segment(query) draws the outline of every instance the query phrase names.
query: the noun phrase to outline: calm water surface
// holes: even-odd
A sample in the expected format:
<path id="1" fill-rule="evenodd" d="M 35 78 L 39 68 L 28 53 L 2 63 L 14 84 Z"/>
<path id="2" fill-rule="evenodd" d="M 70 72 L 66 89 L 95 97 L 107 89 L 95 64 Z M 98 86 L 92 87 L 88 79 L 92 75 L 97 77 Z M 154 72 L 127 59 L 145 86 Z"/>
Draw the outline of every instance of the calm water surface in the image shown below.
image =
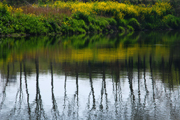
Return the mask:
<path id="1" fill-rule="evenodd" d="M 82 35 L 67 37 L 49 37 L 45 36 L 21 38 L 0 38 L 0 120 L 38 120 L 42 119 L 55 120 L 92 120 L 107 120 L 111 119 L 124 120 L 131 120 L 152 119 L 163 120 L 176 120 L 180 118 L 180 35 L 178 31 L 167 31 L 165 32 L 137 33 L 126 35 L 100 35 L 92 36 Z"/>

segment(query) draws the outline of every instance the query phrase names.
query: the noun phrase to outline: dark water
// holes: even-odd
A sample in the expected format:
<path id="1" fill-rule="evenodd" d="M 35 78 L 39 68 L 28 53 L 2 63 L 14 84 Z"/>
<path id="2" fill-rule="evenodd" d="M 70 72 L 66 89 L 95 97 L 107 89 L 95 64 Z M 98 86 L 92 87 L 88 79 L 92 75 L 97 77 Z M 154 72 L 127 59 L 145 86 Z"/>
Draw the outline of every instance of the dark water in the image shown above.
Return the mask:
<path id="1" fill-rule="evenodd" d="M 68 37 L 54 36 L 46 36 L 19 38 L 0 38 L 0 120 L 24 120 L 28 119 L 33 120 L 47 119 L 72 120 L 76 119 L 81 120 L 107 120 L 111 119 L 122 120 L 126 119 L 141 120 L 141 119 L 148 120 L 154 119 L 161 120 L 176 120 L 180 119 L 180 53 L 180 35 L 178 31 L 171 31 L 157 32 L 144 32 L 125 35 L 81 35 Z"/>

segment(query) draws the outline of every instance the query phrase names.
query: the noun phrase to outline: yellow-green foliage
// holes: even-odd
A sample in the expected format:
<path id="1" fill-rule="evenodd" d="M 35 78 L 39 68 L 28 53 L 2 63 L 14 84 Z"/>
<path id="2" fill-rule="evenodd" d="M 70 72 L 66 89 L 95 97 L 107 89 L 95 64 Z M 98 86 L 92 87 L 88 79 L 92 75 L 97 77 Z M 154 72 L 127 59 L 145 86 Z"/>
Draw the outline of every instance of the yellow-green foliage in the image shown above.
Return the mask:
<path id="1" fill-rule="evenodd" d="M 117 29 L 121 31 L 129 29 L 133 30 L 140 30 L 149 28 L 154 29 L 164 26 L 167 26 L 173 28 L 179 28 L 180 20 L 175 17 L 170 17 L 174 20 L 169 19 L 165 20 L 171 11 L 172 7 L 169 2 L 158 2 L 153 5 L 149 5 L 145 6 L 144 4 L 135 5 L 128 3 L 120 3 L 111 1 L 103 2 L 85 2 L 87 3 L 79 2 L 65 2 L 57 1 L 52 4 L 48 4 L 40 5 L 34 4 L 31 6 L 25 6 L 18 8 L 6 5 L 0 2 L 0 18 L 0 34 L 5 34 L 17 32 L 18 33 L 29 33 L 31 34 L 52 32 L 73 33 L 83 33 L 96 31 L 97 32 L 108 31 Z M 63 17 L 59 17 L 61 13 Z M 133 29 L 130 28 L 133 27 Z"/>
<path id="2" fill-rule="evenodd" d="M 7 12 L 13 13 L 11 12 L 16 13 L 22 13 L 24 11 L 20 8 L 16 8 L 11 6 L 6 5 L 8 4 L 2 4 L 4 3 L 0 2 L 0 9 L 2 9 L 3 8 L 7 10 Z"/>
<path id="3" fill-rule="evenodd" d="M 77 2 L 66 2 L 56 1 L 53 5 L 49 5 L 49 7 L 58 8 L 68 8 L 73 11 L 71 12 L 73 13 L 77 12 L 81 12 L 88 15 L 91 14 L 95 14 L 107 16 L 110 16 L 121 19 L 126 18 L 133 18 L 131 17 L 145 19 L 147 16 L 152 15 L 162 16 L 164 15 L 171 10 L 172 6 L 167 2 L 158 2 L 151 6 L 150 5 L 146 6 L 144 4 L 136 5 L 129 4 L 123 3 L 114 2 L 110 1 L 104 2 L 93 2 L 89 3 Z M 45 8 L 48 5 L 44 5 Z"/>

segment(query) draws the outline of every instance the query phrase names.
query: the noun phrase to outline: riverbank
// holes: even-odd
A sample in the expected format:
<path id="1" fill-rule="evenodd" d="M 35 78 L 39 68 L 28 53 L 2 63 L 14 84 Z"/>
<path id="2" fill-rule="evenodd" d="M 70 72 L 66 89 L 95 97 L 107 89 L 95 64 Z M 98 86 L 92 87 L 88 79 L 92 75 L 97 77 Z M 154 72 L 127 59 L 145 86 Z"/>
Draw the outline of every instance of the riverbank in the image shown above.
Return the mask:
<path id="1" fill-rule="evenodd" d="M 0 16 L 2 16 L 0 19 L 0 36 L 23 35 L 28 35 L 51 34 L 75 34 L 102 33 L 125 32 L 139 31 L 144 30 L 149 30 L 180 29 L 180 18 L 175 16 L 173 11 L 173 7 L 167 2 L 158 2 L 153 5 L 146 5 L 142 4 L 134 5 L 130 3 L 106 2 L 85 2 L 87 3 L 79 2 L 63 2 L 57 1 L 52 4 L 48 4 L 38 5 L 37 4 L 16 8 L 12 6 L 8 6 L 7 4 L 0 3 Z"/>

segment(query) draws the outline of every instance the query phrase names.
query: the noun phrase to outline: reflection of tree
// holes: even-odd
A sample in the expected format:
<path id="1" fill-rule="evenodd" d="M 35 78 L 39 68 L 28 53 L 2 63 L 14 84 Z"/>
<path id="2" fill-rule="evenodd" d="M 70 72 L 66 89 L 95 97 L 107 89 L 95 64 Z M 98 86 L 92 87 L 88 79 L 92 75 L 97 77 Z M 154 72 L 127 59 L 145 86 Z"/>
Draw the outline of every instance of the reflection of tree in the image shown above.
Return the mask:
<path id="1" fill-rule="evenodd" d="M 119 107 L 118 102 L 120 102 L 121 98 L 121 88 L 120 81 L 121 83 L 120 78 L 120 72 L 119 65 L 119 61 L 116 61 L 115 64 L 116 65 L 112 67 L 115 68 L 111 70 L 112 72 L 111 71 L 112 75 L 112 80 L 113 90 L 114 98 L 115 104 L 114 102 L 115 108 L 116 115 L 118 115 L 118 105 Z M 114 78 L 113 75 L 113 70 L 114 72 Z M 114 84 L 115 82 L 115 86 Z"/>
<path id="2" fill-rule="evenodd" d="M 76 103 L 77 101 L 77 111 L 76 109 L 77 113 L 77 117 L 76 117 L 78 120 L 79 116 L 79 90 L 78 77 L 78 64 L 76 62 L 76 90 L 75 97 L 77 97 L 76 101 L 77 99 Z"/>
<path id="3" fill-rule="evenodd" d="M 96 109 L 95 98 L 94 89 L 93 85 L 92 76 L 91 63 L 89 61 L 88 65 L 89 69 L 89 78 L 90 82 L 91 92 L 93 99 L 93 105 L 92 109 Z"/>
<path id="4" fill-rule="evenodd" d="M 138 101 L 140 105 L 141 101 L 140 94 L 141 96 L 140 89 L 140 66 L 141 62 L 139 54 L 138 57 L 138 100 L 140 101 Z"/>
<path id="5" fill-rule="evenodd" d="M 144 104 L 143 109 L 145 109 L 146 105 L 147 95 L 148 97 L 149 92 L 147 88 L 146 77 L 146 59 L 144 55 L 143 65 L 144 63 L 144 85 L 146 93 L 144 97 Z"/>
<path id="6" fill-rule="evenodd" d="M 164 84 L 165 80 L 165 70 L 164 57 L 162 57 L 161 65 L 162 67 L 162 81 Z"/>
<path id="7" fill-rule="evenodd" d="M 146 77 L 146 59 L 144 55 L 144 64 L 143 62 L 144 66 L 144 85 L 146 92 L 147 95 L 149 92 L 147 88 Z"/>
<path id="8" fill-rule="evenodd" d="M 168 78 L 169 88 L 172 88 L 173 90 L 173 79 L 171 71 L 172 72 L 173 56 L 173 52 L 172 52 L 169 57 L 169 61 L 168 70 Z"/>
<path id="9" fill-rule="evenodd" d="M 135 97 L 133 87 L 132 81 L 133 83 L 132 79 L 133 81 L 133 58 L 130 57 L 129 59 L 129 63 L 127 64 L 129 64 L 127 68 L 128 70 L 128 79 L 130 91 L 131 95 L 130 96 L 132 106 L 131 104 L 132 115 L 133 114 L 134 116 L 135 112 L 134 114 L 135 110 L 134 112 L 135 102 Z"/>
<path id="10" fill-rule="evenodd" d="M 150 70 L 152 82 L 153 96 L 153 100 L 155 100 L 155 96 L 154 87 L 155 84 L 154 81 L 155 83 L 154 78 L 153 70 L 152 59 L 152 55 L 150 55 L 150 61 L 149 59 L 150 65 Z"/>
<path id="11" fill-rule="evenodd" d="M 21 111 L 22 108 L 20 107 L 22 107 L 23 97 L 22 82 L 22 64 L 20 61 L 20 80 L 19 87 L 16 94 L 14 107 L 13 108 L 10 112 L 9 118 L 10 117 L 11 117 L 15 115 L 19 115 Z"/>
<path id="12" fill-rule="evenodd" d="M 39 62 L 37 57 L 35 60 L 36 75 L 36 96 L 35 101 L 36 105 L 35 112 L 35 116 L 37 120 L 45 118 L 44 119 L 46 118 L 45 113 L 43 106 L 42 100 L 40 92 L 39 83 Z"/>
<path id="13" fill-rule="evenodd" d="M 178 112 L 179 106 L 174 103 L 175 99 L 179 100 L 180 98 L 174 98 L 174 93 L 173 89 L 165 89 L 169 87 L 173 87 L 168 84 L 173 84 L 171 80 L 173 79 L 173 59 L 169 58 L 168 63 L 166 57 L 162 56 L 160 66 L 162 70 L 160 72 L 162 82 L 155 77 L 160 74 L 155 72 L 159 66 L 159 62 L 156 62 L 152 53 L 148 58 L 144 55 L 141 59 L 140 55 L 135 57 L 138 59 L 131 57 L 125 63 L 120 60 L 115 62 L 110 63 L 105 63 L 98 65 L 97 69 L 101 71 L 102 80 L 100 84 L 100 88 L 96 88 L 93 83 L 93 79 L 96 79 L 96 73 L 93 73 L 94 70 L 93 63 L 89 63 L 88 65 L 83 63 L 85 69 L 88 67 L 88 75 L 80 73 L 81 71 L 86 72 L 85 70 L 81 70 L 80 63 L 73 64 L 74 67 L 68 66 L 68 70 L 74 75 L 75 79 L 76 89 L 71 97 L 74 98 L 72 102 L 67 99 L 67 95 L 66 90 L 71 89 L 68 85 L 67 78 L 68 73 L 65 70 L 64 91 L 64 106 L 62 105 L 64 108 L 64 113 L 62 118 L 77 118 L 77 119 L 81 118 L 81 111 L 83 106 L 79 107 L 81 99 L 79 95 L 81 93 L 80 89 L 82 84 L 77 80 L 81 77 L 85 77 L 89 79 L 90 91 L 86 94 L 88 95 L 87 100 L 89 106 L 87 110 L 89 118 L 93 118 L 94 117 L 98 118 L 106 116 L 114 117 L 124 116 L 122 118 L 132 119 L 141 118 L 145 116 L 148 120 L 151 116 L 153 118 L 158 117 L 159 109 L 159 105 L 165 104 L 169 107 L 162 106 L 162 108 L 167 108 L 171 115 L 174 114 L 179 117 Z M 24 67 L 25 90 L 26 90 L 27 105 L 26 109 L 28 114 L 27 118 L 32 119 L 34 118 L 33 113 L 35 113 L 37 119 L 41 119 L 46 118 L 45 112 L 43 108 L 42 100 L 40 92 L 39 67 L 39 62 L 37 58 L 35 62 L 36 74 L 36 98 L 34 103 L 36 108 L 34 112 L 30 103 L 29 104 L 30 100 L 28 88 L 27 73 L 28 71 L 25 64 L 20 63 L 20 77 L 18 87 L 18 91 L 16 95 L 15 104 L 10 112 L 11 113 L 10 117 L 17 115 L 20 111 L 18 110 L 21 109 L 21 104 L 23 100 L 22 73 L 22 68 Z M 57 119 L 62 116 L 59 112 L 58 105 L 55 95 L 55 83 L 54 72 L 56 69 L 53 63 L 50 63 L 51 81 L 51 90 L 52 106 L 51 111 L 52 119 Z M 109 76 L 109 68 L 111 68 L 112 77 L 112 81 L 113 95 L 109 91 L 110 86 L 107 80 Z M 7 79 L 4 84 L 3 89 L 4 97 L 7 94 L 6 89 L 9 79 L 9 63 L 7 69 Z M 120 83 L 124 83 L 125 86 L 128 85 L 128 91 L 123 89 L 127 89 Z M 169 80 L 167 85 L 165 82 L 165 79 Z M 128 92 L 130 93 L 125 96 L 125 100 L 123 95 L 127 93 Z M 100 95 L 96 97 L 95 99 L 95 93 Z M 98 103 L 100 103 L 98 109 L 96 108 Z M 137 67 L 134 66 L 134 63 L 137 63 Z M 141 70 L 143 78 L 141 80 Z M 128 75 L 123 76 L 124 72 Z M 111 96 L 115 96 L 111 98 L 107 98 L 110 96 Z M 122 87 L 122 97 L 121 94 L 121 89 Z M 127 68 L 128 70 L 122 71 Z M 174 88 L 175 92 L 176 90 L 175 86 Z M 3 103 L 2 100 L 1 109 Z M 74 70 L 70 71 L 72 68 Z M 109 114 L 109 113 L 113 115 L 111 116 Z M 148 111 L 151 110 L 151 113 Z M 98 91 L 94 91 L 97 89 Z M 100 100 L 98 97 L 100 96 Z M 127 65 L 123 64 L 126 63 Z M 16 64 L 13 65 L 16 66 Z M 144 111 L 144 113 L 141 112 Z"/>
<path id="14" fill-rule="evenodd" d="M 100 108 L 103 113 L 103 103 L 102 105 L 103 99 L 103 95 L 105 94 L 106 110 L 108 110 L 108 100 L 106 87 L 105 74 L 105 70 L 104 66 L 105 66 L 103 62 L 102 73 L 102 82 L 101 95 Z"/>
<path id="15" fill-rule="evenodd" d="M 24 62 L 24 72 L 25 84 L 27 97 L 27 104 L 28 110 L 29 120 L 31 120 L 31 111 L 29 99 L 29 95 L 28 88 L 27 79 L 26 66 Z"/>
<path id="16" fill-rule="evenodd" d="M 6 97 L 6 88 L 8 84 L 9 80 L 9 64 L 8 62 L 7 69 L 7 75 L 6 82 L 3 89 L 2 94 L 2 100 L 0 104 L 0 112 L 1 110 L 3 105 Z"/>
<path id="17" fill-rule="evenodd" d="M 65 114 L 66 105 L 67 97 L 67 87 L 66 89 L 67 85 L 67 73 L 66 69 L 64 70 L 65 74 L 64 87 L 64 100 L 63 109 L 63 113 L 62 114 L 64 120 Z M 65 65 L 66 67 L 66 62 Z"/>
<path id="18" fill-rule="evenodd" d="M 52 108 L 52 112 L 53 120 L 57 120 L 59 117 L 59 115 L 60 117 L 58 108 L 54 94 L 54 87 L 53 74 L 53 69 L 52 62 L 50 63 L 51 75 L 51 84 L 52 98 L 52 106 L 53 104 Z"/>
<path id="19" fill-rule="evenodd" d="M 155 90 L 154 86 L 155 88 L 155 84 L 153 72 L 152 58 L 152 53 L 149 58 L 150 58 L 149 63 L 150 61 L 150 70 L 152 83 L 153 97 L 154 113 L 154 118 L 156 118 L 156 109 L 155 96 Z"/>
<path id="20" fill-rule="evenodd" d="M 135 98 L 134 93 L 132 82 L 133 78 L 133 58 L 129 58 L 129 62 L 128 73 L 128 78 L 129 86 L 131 94 L 131 97 L 134 102 Z"/>

